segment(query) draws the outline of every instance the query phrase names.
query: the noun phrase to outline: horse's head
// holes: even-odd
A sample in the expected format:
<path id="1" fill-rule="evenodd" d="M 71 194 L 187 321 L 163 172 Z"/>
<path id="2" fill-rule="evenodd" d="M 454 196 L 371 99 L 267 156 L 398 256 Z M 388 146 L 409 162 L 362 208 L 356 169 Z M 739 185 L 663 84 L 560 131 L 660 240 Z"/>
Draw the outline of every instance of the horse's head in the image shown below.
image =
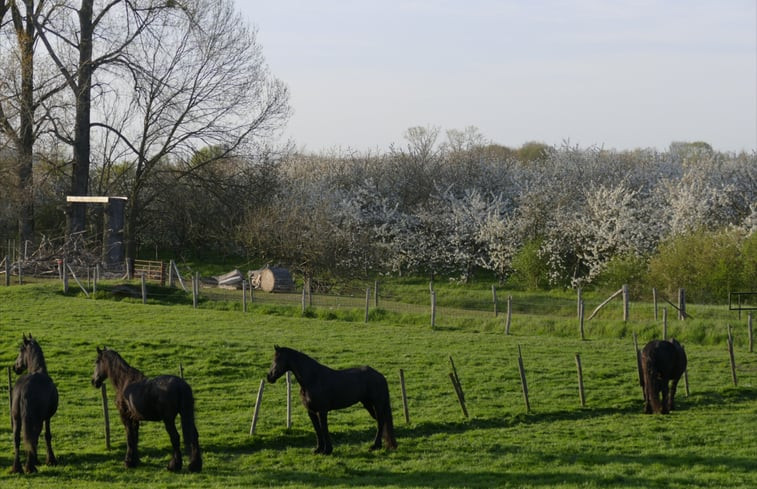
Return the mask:
<path id="1" fill-rule="evenodd" d="M 21 374 L 28 368 L 31 351 L 32 343 L 36 343 L 30 334 L 28 339 L 24 333 L 22 343 L 19 349 L 19 353 L 15 361 L 13 368 L 16 374 Z"/>
<path id="2" fill-rule="evenodd" d="M 94 371 L 93 376 L 91 380 L 93 387 L 100 388 L 104 380 L 108 378 L 107 369 L 105 363 L 103 359 L 104 354 L 107 349 L 105 346 L 102 350 L 97 346 L 97 356 L 94 367 Z"/>
<path id="3" fill-rule="evenodd" d="M 30 333 L 28 337 L 24 334 L 22 343 L 20 347 L 18 356 L 14 364 L 13 370 L 19 375 L 28 369 L 30 373 L 41 371 L 46 372 L 46 367 L 42 353 L 41 347 L 39 345 Z"/>
<path id="4" fill-rule="evenodd" d="M 269 383 L 273 383 L 287 371 L 290 369 L 286 351 L 286 349 L 282 348 L 275 344 L 275 351 L 271 367 L 266 378 Z"/>

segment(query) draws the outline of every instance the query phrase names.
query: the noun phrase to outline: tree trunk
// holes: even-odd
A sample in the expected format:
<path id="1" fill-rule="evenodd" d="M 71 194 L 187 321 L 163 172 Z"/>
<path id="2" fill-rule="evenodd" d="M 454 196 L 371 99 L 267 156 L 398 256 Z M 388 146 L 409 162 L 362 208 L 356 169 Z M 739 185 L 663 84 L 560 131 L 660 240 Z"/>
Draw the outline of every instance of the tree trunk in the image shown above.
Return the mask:
<path id="1" fill-rule="evenodd" d="M 93 18 L 93 0 L 84 0 L 78 13 L 80 26 L 79 59 L 77 78 L 78 93 L 76 95 L 76 110 L 74 130 L 73 161 L 71 188 L 71 195 L 83 196 L 88 194 L 90 158 L 90 132 L 92 67 Z M 86 221 L 86 207 L 82 204 L 71 204 L 69 211 L 69 234 L 85 231 Z"/>

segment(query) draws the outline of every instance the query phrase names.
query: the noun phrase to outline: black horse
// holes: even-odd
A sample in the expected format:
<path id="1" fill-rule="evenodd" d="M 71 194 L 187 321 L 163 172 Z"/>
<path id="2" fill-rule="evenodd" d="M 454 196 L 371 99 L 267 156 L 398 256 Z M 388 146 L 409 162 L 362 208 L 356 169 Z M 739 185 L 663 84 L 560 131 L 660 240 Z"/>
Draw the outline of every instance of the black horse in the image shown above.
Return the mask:
<path id="1" fill-rule="evenodd" d="M 291 371 L 300 385 L 300 394 L 316 432 L 317 444 L 314 453 L 331 454 L 333 449 L 328 430 L 327 413 L 331 410 L 344 408 L 360 402 L 377 422 L 377 431 L 371 450 L 380 449 L 382 436 L 388 448 L 394 449 L 397 445 L 394 435 L 393 421 L 387 382 L 383 375 L 369 366 L 339 370 L 334 370 L 319 363 L 305 354 L 289 348 L 276 346 L 272 365 L 267 375 L 268 382 L 273 383 L 287 371 Z"/>
<path id="2" fill-rule="evenodd" d="M 141 421 L 163 421 L 171 441 L 173 454 L 167 468 L 171 471 L 179 471 L 182 466 L 182 453 L 180 447 L 180 437 L 175 425 L 175 417 L 180 414 L 183 437 L 186 449 L 189 454 L 189 471 L 198 472 L 203 468 L 197 431 L 194 420 L 194 400 L 191 388 L 182 378 L 170 375 L 164 375 L 149 379 L 140 371 L 132 367 L 114 350 L 97 348 L 97 353 L 92 384 L 99 388 L 106 378 L 110 378 L 116 392 L 116 404 L 127 435 L 127 449 L 124 463 L 127 468 L 136 467 L 139 463 L 138 443 L 139 425 Z"/>
<path id="3" fill-rule="evenodd" d="M 57 388 L 48 374 L 44 356 L 38 343 L 30 334 L 28 338 L 24 335 L 22 344 L 13 368 L 16 373 L 20 374 L 28 369 L 28 374 L 21 376 L 16 382 L 12 392 L 11 409 L 14 443 L 14 459 L 11 472 L 16 473 L 21 472 L 19 448 L 22 432 L 26 451 L 26 462 L 24 468 L 25 472 L 32 473 L 37 471 L 36 466 L 38 464 L 37 451 L 39 437 L 44 423 L 47 453 L 46 460 L 46 465 L 58 465 L 51 444 L 50 418 L 56 413 L 59 399 Z"/>
<path id="4" fill-rule="evenodd" d="M 642 385 L 644 391 L 645 405 L 644 410 L 646 414 L 657 413 L 667 414 L 674 409 L 674 399 L 678 383 L 687 368 L 687 358 L 683 346 L 675 339 L 669 340 L 652 340 L 643 349 L 641 353 Z"/>

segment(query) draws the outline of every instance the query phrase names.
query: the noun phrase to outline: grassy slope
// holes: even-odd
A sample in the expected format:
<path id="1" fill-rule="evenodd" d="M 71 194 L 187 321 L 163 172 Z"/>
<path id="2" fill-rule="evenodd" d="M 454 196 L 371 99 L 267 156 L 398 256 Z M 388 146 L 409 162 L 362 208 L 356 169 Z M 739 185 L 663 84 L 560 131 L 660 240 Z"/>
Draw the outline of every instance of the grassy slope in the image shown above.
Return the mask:
<path id="1" fill-rule="evenodd" d="M 53 286 L 34 285 L 0 289 L 0 365 L 12 364 L 22 332 L 32 332 L 41 343 L 63 401 L 52 423 L 55 450 L 62 464 L 25 479 L 0 472 L 0 486 L 32 479 L 31 487 L 90 487 L 94 484 L 121 487 L 495 487 L 756 487 L 757 475 L 752 469 L 756 444 L 754 432 L 757 365 L 754 355 L 737 348 L 739 388 L 732 388 L 726 348 L 701 320 L 692 327 L 675 325 L 693 340 L 687 344 L 691 396 L 679 395 L 680 410 L 667 417 L 642 415 L 632 344 L 625 325 L 609 321 L 593 324 L 585 342 L 564 334 L 560 319 L 522 318 L 510 337 L 497 332 L 455 325 L 431 331 L 426 325 L 330 321 L 215 310 L 62 297 Z M 178 372 L 180 361 L 197 398 L 197 418 L 206 467 L 201 474 L 167 473 L 169 442 L 161 423 L 144 424 L 140 435 L 144 466 L 128 471 L 123 468 L 124 434 L 111 400 L 112 451 L 105 451 L 100 393 L 89 385 L 96 345 L 112 347 L 148 375 Z M 304 410 L 295 399 L 292 430 L 285 430 L 285 383 L 266 386 L 256 436 L 248 436 L 255 393 L 269 365 L 273 343 L 299 348 L 334 368 L 368 363 L 386 374 L 392 394 L 399 449 L 392 453 L 367 451 L 375 427 L 365 411 L 354 407 L 329 417 L 336 452 L 331 458 L 311 455 L 315 437 Z M 453 356 L 465 391 L 471 418 L 463 419 L 449 380 L 449 355 Z M 533 412 L 525 414 L 517 369 L 517 346 L 522 347 Z M 398 376 L 400 367 L 406 371 L 411 423 L 406 425 L 402 415 Z M 581 353 L 588 407 L 579 407 L 574 354 Z M 7 441 L 0 453 L 0 467 L 10 467 L 12 451 L 8 421 L 0 423 L 0 438 Z M 642 342 L 654 333 L 648 323 L 639 320 Z M 8 420 L 7 401 L 0 404 L 0 419 Z"/>

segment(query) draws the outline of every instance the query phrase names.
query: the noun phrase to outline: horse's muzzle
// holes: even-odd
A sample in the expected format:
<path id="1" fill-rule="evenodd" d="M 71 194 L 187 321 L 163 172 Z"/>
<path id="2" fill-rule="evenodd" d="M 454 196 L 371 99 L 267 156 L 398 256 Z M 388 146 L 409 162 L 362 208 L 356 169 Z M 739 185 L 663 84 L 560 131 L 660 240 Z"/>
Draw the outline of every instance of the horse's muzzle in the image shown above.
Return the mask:
<path id="1" fill-rule="evenodd" d="M 95 388 L 100 388 L 102 385 L 102 379 L 98 378 L 94 378 L 90 380 L 92 384 Z"/>

